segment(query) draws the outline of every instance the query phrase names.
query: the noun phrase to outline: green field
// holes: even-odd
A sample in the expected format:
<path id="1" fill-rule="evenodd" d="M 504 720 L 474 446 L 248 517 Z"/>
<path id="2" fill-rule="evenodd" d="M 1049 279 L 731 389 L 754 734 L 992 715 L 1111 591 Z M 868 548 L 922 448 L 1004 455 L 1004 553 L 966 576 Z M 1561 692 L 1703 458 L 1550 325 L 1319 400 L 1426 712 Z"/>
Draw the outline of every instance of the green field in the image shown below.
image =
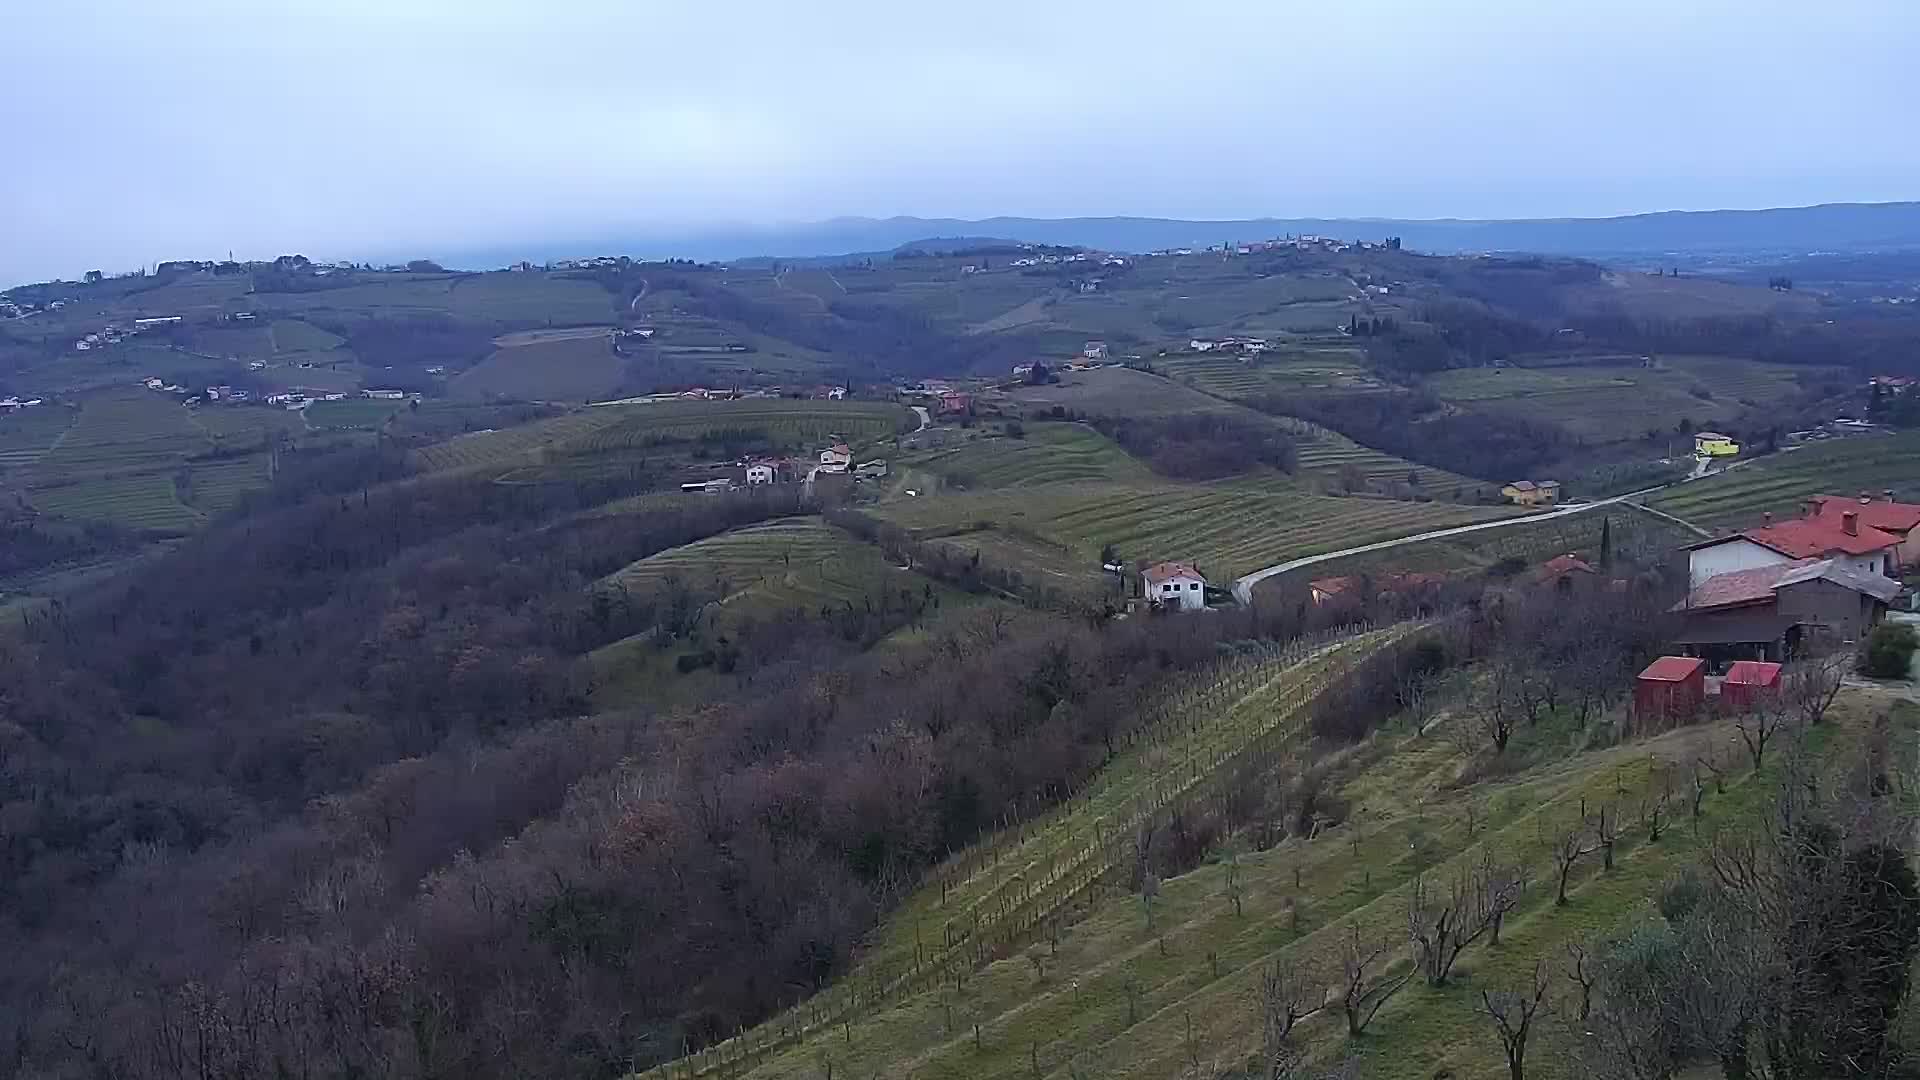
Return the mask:
<path id="1" fill-rule="evenodd" d="M 296 353 L 303 352 L 324 353 L 345 344 L 345 339 L 303 320 L 282 319 L 271 322 L 269 329 L 275 351 L 281 353 Z"/>
<path id="2" fill-rule="evenodd" d="M 1028 422 L 1023 437 L 1002 436 L 972 439 L 954 448 L 928 451 L 907 456 L 901 464 L 938 473 L 949 481 L 968 488 L 994 489 L 1076 481 L 1148 481 L 1148 469 L 1110 440 L 1090 428 L 1076 424 Z"/>
<path id="3" fill-rule="evenodd" d="M 1445 504 L 1310 495 L 1287 489 L 1269 491 L 1222 485 L 1121 484 L 1082 482 L 975 493 L 948 493 L 885 504 L 874 512 L 928 537 L 950 536 L 985 522 L 1038 535 L 1094 565 L 1104 544 L 1113 543 L 1126 561 L 1178 559 L 1196 562 L 1217 583 L 1292 558 L 1499 516 L 1512 511 Z"/>
<path id="4" fill-rule="evenodd" d="M 307 426 L 317 430 L 348 428 L 378 429 L 395 413 L 407 407 L 407 401 L 384 400 L 352 397 L 339 401 L 317 401 L 304 410 Z"/>
<path id="5" fill-rule="evenodd" d="M 1171 379 L 1217 397 L 1244 398 L 1276 393 L 1348 392 L 1378 389 L 1384 384 L 1372 374 L 1361 351 L 1351 347 L 1325 346 L 1294 348 L 1249 357 L 1211 353 L 1178 353 L 1153 360 L 1154 369 Z"/>
<path id="6" fill-rule="evenodd" d="M 814 517 L 782 519 L 731 531 L 639 560 L 601 580 L 599 587 L 641 592 L 657 589 L 670 580 L 718 593 L 726 610 L 781 608 L 850 600 L 890 585 L 919 584 L 914 574 L 889 568 L 877 549 L 853 539 Z"/>
<path id="7" fill-rule="evenodd" d="M 42 405 L 0 412 L 0 470 L 30 465 L 38 461 L 75 420 L 75 411 L 61 406 Z"/>
<path id="8" fill-rule="evenodd" d="M 1586 440 L 1603 443 L 1644 438 L 1651 433 L 1669 434 L 1683 418 L 1703 428 L 1752 408 L 1783 402 L 1798 393 L 1797 377 L 1816 370 L 1723 357 L 1673 357 L 1653 368 L 1631 365 L 1561 366 L 1546 368 L 1470 368 L 1437 373 L 1427 378 L 1424 386 L 1442 399 L 1558 425 Z"/>
<path id="9" fill-rule="evenodd" d="M 193 418 L 218 445 L 248 445 L 263 444 L 279 433 L 293 439 L 309 430 L 301 412 L 288 410 L 277 406 L 217 405 L 201 407 L 194 411 Z"/>
<path id="10" fill-rule="evenodd" d="M 1893 489 L 1903 502 L 1920 498 L 1920 432 L 1906 432 L 1891 436 L 1866 437 L 1810 443 L 1755 460 L 1736 469 L 1671 488 L 1652 499 L 1650 505 L 1701 526 L 1756 526 L 1763 511 L 1786 517 L 1797 513 L 1804 498 L 1818 494 L 1855 496 L 1864 489 L 1878 499 L 1884 489 Z"/>
<path id="11" fill-rule="evenodd" d="M 187 409 L 171 396 L 141 390 L 117 389 L 85 399 L 74 427 L 33 467 L 34 484 L 118 470 L 147 471 L 169 468 L 175 463 L 208 447 L 208 438 Z"/>
<path id="12" fill-rule="evenodd" d="M 664 441 L 688 441 L 738 434 L 762 437 L 773 446 L 801 450 L 812 449 L 832 437 L 842 437 L 855 446 L 884 440 L 908 428 L 912 414 L 899 405 L 884 402 L 826 401 L 777 399 L 750 399 L 733 401 L 687 401 L 601 408 L 618 409 L 617 420 L 558 446 L 560 453 L 587 455 L 642 448 Z"/>
<path id="13" fill-rule="evenodd" d="M 626 366 L 625 359 L 615 353 L 603 332 L 589 337 L 544 341 L 502 348 L 452 380 L 448 388 L 455 397 L 473 400 L 496 398 L 582 402 L 609 397 L 619 386 Z"/>
<path id="14" fill-rule="evenodd" d="M 33 505 L 43 512 L 77 519 L 109 521 L 136 528 L 175 532 L 191 531 L 204 523 L 204 515 L 179 501 L 173 470 L 77 480 L 55 486 L 34 489 L 30 494 Z"/>
<path id="15" fill-rule="evenodd" d="M 415 458 L 424 468 L 431 470 L 523 464 L 541 452 L 609 425 L 619 423 L 628 407 L 608 407 L 581 410 L 555 417 L 493 430 L 481 430 L 459 435 L 416 451 Z"/>
<path id="16" fill-rule="evenodd" d="M 233 507 L 248 492 L 266 487 L 270 482 L 270 455 L 256 454 L 242 457 L 192 462 L 188 472 L 186 502 L 193 508 L 211 514 L 223 512 Z"/>

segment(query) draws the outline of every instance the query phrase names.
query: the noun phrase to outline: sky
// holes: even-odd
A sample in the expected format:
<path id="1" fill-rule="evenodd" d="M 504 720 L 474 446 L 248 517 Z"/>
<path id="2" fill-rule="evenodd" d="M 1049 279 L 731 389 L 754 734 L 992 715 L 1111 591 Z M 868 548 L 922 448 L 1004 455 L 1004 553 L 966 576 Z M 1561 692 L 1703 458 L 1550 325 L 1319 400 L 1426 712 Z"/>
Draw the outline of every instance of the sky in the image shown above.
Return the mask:
<path id="1" fill-rule="evenodd" d="M 603 0 L 212 3 L 90 0 L 0 10 L 0 283 L 128 270 L 172 257 L 382 258 L 560 243 L 673 232 L 706 226 L 811 221 L 839 216 L 1534 217 L 1920 198 L 1920 151 L 1912 108 L 1920 98 L 1920 5 L 1907 0 L 1317 0 L 855 2 L 851 0 Z"/>

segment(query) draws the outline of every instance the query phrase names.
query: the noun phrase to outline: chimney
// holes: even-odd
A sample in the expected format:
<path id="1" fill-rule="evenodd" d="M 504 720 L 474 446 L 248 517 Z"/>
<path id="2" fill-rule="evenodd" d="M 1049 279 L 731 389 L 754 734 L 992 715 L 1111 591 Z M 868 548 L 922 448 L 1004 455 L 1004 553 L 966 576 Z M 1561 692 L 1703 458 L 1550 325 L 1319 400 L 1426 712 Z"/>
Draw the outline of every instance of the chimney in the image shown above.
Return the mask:
<path id="1" fill-rule="evenodd" d="M 1891 503 L 1895 501 L 1893 489 L 1884 489 L 1883 494 L 1885 501 Z"/>
<path id="2" fill-rule="evenodd" d="M 1859 497 L 1859 502 L 1863 505 L 1870 504 L 1871 500 L 1870 491 L 1862 490 Z"/>
<path id="3" fill-rule="evenodd" d="M 1771 527 L 1773 523 L 1773 516 L 1771 512 L 1763 512 L 1763 528 Z"/>
<path id="4" fill-rule="evenodd" d="M 1842 531 L 1849 536 L 1858 536 L 1858 516 L 1856 511 L 1848 510 L 1841 515 L 1842 521 Z"/>
<path id="5" fill-rule="evenodd" d="M 1815 518 L 1819 517 L 1823 508 L 1825 500 L 1825 496 L 1815 496 L 1809 498 L 1806 503 L 1806 512 L 1805 516 Z"/>

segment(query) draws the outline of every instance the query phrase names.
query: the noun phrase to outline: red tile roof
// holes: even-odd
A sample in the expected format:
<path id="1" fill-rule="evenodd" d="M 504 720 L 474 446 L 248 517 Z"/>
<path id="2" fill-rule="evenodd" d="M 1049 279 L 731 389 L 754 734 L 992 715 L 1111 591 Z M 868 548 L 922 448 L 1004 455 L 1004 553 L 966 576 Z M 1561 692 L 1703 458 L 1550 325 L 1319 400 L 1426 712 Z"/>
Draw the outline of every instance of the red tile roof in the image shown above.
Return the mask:
<path id="1" fill-rule="evenodd" d="M 1729 684 L 1769 687 L 1777 685 L 1780 679 L 1781 665 L 1777 663 L 1747 660 L 1741 660 L 1730 665 L 1724 679 L 1724 683 Z"/>
<path id="2" fill-rule="evenodd" d="M 1446 582 L 1446 575 L 1438 573 L 1408 572 L 1396 572 L 1373 577 L 1374 584 L 1382 591 L 1416 588 L 1425 585 Z M 1356 576 L 1338 576 L 1311 580 L 1309 584 L 1312 590 L 1329 595 L 1339 595 L 1359 586 L 1362 579 Z"/>
<path id="3" fill-rule="evenodd" d="M 1639 673 L 1638 679 L 1647 681 L 1676 682 L 1687 681 L 1703 668 L 1705 662 L 1699 658 L 1666 656 L 1656 660 Z"/>
<path id="4" fill-rule="evenodd" d="M 1794 558 L 1815 558 L 1837 552 L 1858 556 L 1870 554 L 1898 544 L 1900 538 L 1859 521 L 1856 533 L 1850 534 L 1844 530 L 1838 512 L 1830 518 L 1823 513 L 1822 517 L 1792 519 L 1758 529 L 1749 529 L 1739 535 Z"/>
<path id="5" fill-rule="evenodd" d="M 1802 559 L 1797 561 L 1728 572 L 1711 577 L 1696 586 L 1673 610 L 1699 609 L 1770 600 L 1773 596 L 1775 586 L 1782 577 L 1793 570 L 1816 564 L 1820 560 Z"/>
<path id="6" fill-rule="evenodd" d="M 1903 534 L 1920 525 L 1920 504 L 1914 504 L 1888 501 L 1882 498 L 1863 503 L 1857 498 L 1825 495 L 1817 497 L 1819 508 L 1817 520 L 1839 525 L 1842 514 L 1849 511 L 1857 513 L 1859 524 L 1864 527 Z"/>
<path id="7" fill-rule="evenodd" d="M 1545 562 L 1537 568 L 1536 577 L 1542 581 L 1555 580 L 1573 573 L 1581 573 L 1592 574 L 1596 572 L 1592 566 L 1573 554 L 1563 554 Z"/>
<path id="8" fill-rule="evenodd" d="M 1192 564 L 1175 561 L 1168 561 L 1148 567 L 1143 573 L 1143 579 L 1148 582 L 1158 582 L 1177 577 L 1190 577 L 1197 578 L 1204 582 L 1204 577 Z"/>

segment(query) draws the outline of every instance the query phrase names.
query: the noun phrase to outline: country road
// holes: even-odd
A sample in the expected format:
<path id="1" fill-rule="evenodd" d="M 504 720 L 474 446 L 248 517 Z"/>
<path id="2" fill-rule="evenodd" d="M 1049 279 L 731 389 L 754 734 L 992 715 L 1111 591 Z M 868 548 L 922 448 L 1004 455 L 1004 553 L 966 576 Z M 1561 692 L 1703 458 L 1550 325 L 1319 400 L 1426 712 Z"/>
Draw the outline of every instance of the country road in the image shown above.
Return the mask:
<path id="1" fill-rule="evenodd" d="M 1243 604 L 1250 603 L 1253 588 L 1262 580 L 1299 568 L 1352 555 L 1367 553 L 1420 542 L 1485 530 L 1561 518 L 1624 502 L 1661 491 L 1668 485 L 1663 485 L 1540 514 L 1527 515 L 1446 528 L 1295 559 L 1256 571 L 1236 580 L 1232 588 L 1236 599 Z"/>
<path id="2" fill-rule="evenodd" d="M 931 418 L 928 410 L 922 406 L 912 406 L 911 409 L 917 415 L 919 422 L 919 427 L 915 433 L 926 430 L 931 423 Z"/>

